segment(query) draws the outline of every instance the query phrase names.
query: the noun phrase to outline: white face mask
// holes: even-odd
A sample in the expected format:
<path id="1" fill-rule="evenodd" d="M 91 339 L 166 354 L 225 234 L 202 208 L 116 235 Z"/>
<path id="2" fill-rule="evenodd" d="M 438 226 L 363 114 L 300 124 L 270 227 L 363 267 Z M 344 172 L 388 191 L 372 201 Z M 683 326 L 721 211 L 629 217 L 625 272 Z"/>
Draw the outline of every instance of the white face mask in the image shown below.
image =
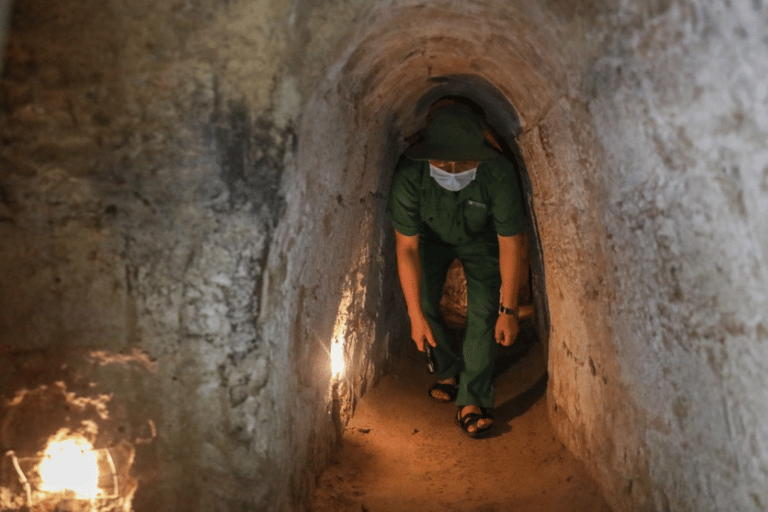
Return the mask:
<path id="1" fill-rule="evenodd" d="M 477 167 L 469 170 L 454 174 L 445 171 L 436 167 L 430 163 L 430 175 L 439 185 L 448 190 L 456 192 L 468 186 L 475 178 Z"/>

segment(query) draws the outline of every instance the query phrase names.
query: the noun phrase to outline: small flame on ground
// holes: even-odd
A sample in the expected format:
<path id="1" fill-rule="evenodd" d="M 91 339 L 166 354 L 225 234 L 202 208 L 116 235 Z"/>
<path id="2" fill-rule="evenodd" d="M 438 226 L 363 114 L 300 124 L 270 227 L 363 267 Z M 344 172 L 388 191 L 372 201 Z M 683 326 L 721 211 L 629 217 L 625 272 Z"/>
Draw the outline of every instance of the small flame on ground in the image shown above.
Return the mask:
<path id="1" fill-rule="evenodd" d="M 49 443 L 37 469 L 42 481 L 39 486 L 39 490 L 51 493 L 69 491 L 74 492 L 77 499 L 93 499 L 102 492 L 98 486 L 99 470 L 97 460 L 97 454 L 90 442 L 80 435 L 73 435 L 64 437 L 69 431 L 63 429 Z"/>

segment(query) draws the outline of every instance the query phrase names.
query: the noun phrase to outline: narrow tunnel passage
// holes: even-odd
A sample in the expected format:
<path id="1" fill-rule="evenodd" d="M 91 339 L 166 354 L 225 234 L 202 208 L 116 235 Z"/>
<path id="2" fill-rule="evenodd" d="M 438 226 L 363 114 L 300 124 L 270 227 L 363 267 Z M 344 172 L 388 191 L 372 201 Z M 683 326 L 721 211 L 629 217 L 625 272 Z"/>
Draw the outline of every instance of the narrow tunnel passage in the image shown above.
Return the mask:
<path id="1" fill-rule="evenodd" d="M 493 377 L 498 390 L 491 438 L 480 442 L 460 438 L 453 407 L 433 402 L 425 393 L 435 378 L 426 376 L 423 354 L 416 351 L 409 339 L 396 340 L 396 358 L 378 385 L 364 396 L 344 429 L 343 447 L 319 479 L 311 508 L 315 512 L 333 511 L 386 510 L 410 511 L 541 510 L 579 512 L 610 511 L 597 486 L 573 456 L 556 439 L 546 414 L 548 315 L 543 266 L 535 219 L 531 215 L 531 186 L 514 137 L 519 128 L 516 112 L 491 84 L 478 76 L 457 75 L 432 78 L 433 88 L 418 101 L 415 110 L 422 119 L 427 107 L 438 101 L 470 101 L 484 112 L 493 112 L 493 121 L 503 125 L 489 125 L 486 135 L 515 165 L 514 169 L 525 184 L 527 227 L 519 273 L 526 276 L 520 281 L 521 333 L 513 346 L 501 349 Z M 453 334 L 455 346 L 460 347 L 466 325 L 467 291 L 461 264 L 456 260 L 448 273 L 440 309 Z M 420 135 L 405 137 L 410 145 L 420 140 Z"/>
<path id="2" fill-rule="evenodd" d="M 408 50 L 407 41 L 391 37 L 385 28 L 380 28 L 377 37 L 370 37 L 338 68 L 339 74 L 330 77 L 329 91 L 318 95 L 322 100 L 309 108 L 307 138 L 317 133 L 336 133 L 346 144 L 345 148 L 333 147 L 329 158 L 327 146 L 319 147 L 314 154 L 311 146 L 305 146 L 306 154 L 299 160 L 313 162 L 321 160 L 332 168 L 355 169 L 361 163 L 365 166 L 356 170 L 363 175 L 352 179 L 371 181 L 370 175 L 376 176 L 373 242 L 366 249 L 374 254 L 381 252 L 388 258 L 384 267 L 370 269 L 369 276 L 384 276 L 382 284 L 390 289 L 384 299 L 400 306 L 392 307 L 386 303 L 377 314 L 380 328 L 389 341 L 390 351 L 398 352 L 405 341 L 402 332 L 408 329 L 395 274 L 391 225 L 383 220 L 383 203 L 388 191 L 394 162 L 403 148 L 404 139 L 422 126 L 428 106 L 442 96 L 461 96 L 471 99 L 487 113 L 488 122 L 499 137 L 509 158 L 516 162 L 524 188 L 528 217 L 529 259 L 532 270 L 532 298 L 537 312 L 531 330 L 539 340 L 540 376 L 546 373 L 549 335 L 549 316 L 543 258 L 535 216 L 534 191 L 518 141 L 523 131 L 519 114 L 499 87 L 513 89 L 527 78 L 541 86 L 534 95 L 521 98 L 535 104 L 545 104 L 549 101 L 539 95 L 551 94 L 551 88 L 530 69 L 531 77 L 497 75 L 499 63 L 489 59 L 487 64 L 493 71 L 477 73 L 480 56 L 466 56 L 466 63 L 456 63 L 452 48 L 470 43 L 456 40 L 445 41 L 436 35 L 425 39 L 425 43 L 439 46 L 429 57 L 416 57 Z M 357 389 L 366 389 L 370 379 L 355 359 L 361 348 L 334 328 L 334 343 L 344 338 L 348 373 L 333 390 L 338 429 L 351 419 L 357 399 Z M 333 246 L 360 243 L 353 237 L 344 237 L 350 230 L 337 224 L 336 229 L 326 232 Z M 341 98 L 352 97 L 355 101 L 354 110 L 345 116 L 347 105 L 332 100 L 341 89 Z M 551 440 L 552 431 L 545 416 L 539 415 L 542 439 Z M 534 138 L 527 155 L 537 167 L 541 165 L 534 147 L 541 142 Z M 453 38 L 469 37 L 460 24 L 449 30 Z M 443 427 L 453 431 L 449 414 L 440 419 Z M 351 303 L 347 301 L 338 311 L 344 311 L 347 323 Z M 335 113 L 342 121 L 328 122 L 327 110 Z M 554 194 L 563 185 L 550 177 Z M 335 211 L 334 221 L 343 224 L 346 220 Z M 543 397 L 537 412 L 545 412 L 547 408 Z M 342 190 L 349 192 L 349 180 L 340 183 Z M 379 373 L 385 366 L 374 358 Z M 422 499 L 425 495 L 415 493 L 414 500 Z M 380 302 L 372 305 L 375 310 L 381 307 Z M 383 49 L 392 44 L 390 53 Z M 407 58 L 397 57 L 408 51 Z M 318 147 L 323 138 L 317 137 Z M 453 465 L 448 457 L 444 462 Z M 530 84 L 529 91 L 537 88 Z"/>

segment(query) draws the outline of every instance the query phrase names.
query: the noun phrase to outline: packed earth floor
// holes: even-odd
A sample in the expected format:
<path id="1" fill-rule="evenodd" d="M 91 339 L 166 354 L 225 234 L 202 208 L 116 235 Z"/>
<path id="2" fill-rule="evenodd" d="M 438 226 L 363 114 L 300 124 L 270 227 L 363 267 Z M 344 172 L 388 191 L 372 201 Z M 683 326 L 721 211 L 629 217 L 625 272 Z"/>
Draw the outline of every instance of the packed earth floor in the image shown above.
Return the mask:
<path id="1" fill-rule="evenodd" d="M 431 400 L 426 394 L 433 381 L 426 369 L 422 355 L 411 347 L 404 349 L 384 378 L 363 397 L 345 430 L 342 447 L 330 465 L 318 479 L 312 510 L 316 512 L 438 512 L 611 512 L 594 481 L 587 475 L 582 465 L 554 436 L 546 412 L 546 361 L 542 346 L 530 335 L 523 333 L 513 347 L 502 351 L 497 365 L 495 423 L 492 434 L 483 440 L 468 438 L 454 421 L 457 407 Z"/>

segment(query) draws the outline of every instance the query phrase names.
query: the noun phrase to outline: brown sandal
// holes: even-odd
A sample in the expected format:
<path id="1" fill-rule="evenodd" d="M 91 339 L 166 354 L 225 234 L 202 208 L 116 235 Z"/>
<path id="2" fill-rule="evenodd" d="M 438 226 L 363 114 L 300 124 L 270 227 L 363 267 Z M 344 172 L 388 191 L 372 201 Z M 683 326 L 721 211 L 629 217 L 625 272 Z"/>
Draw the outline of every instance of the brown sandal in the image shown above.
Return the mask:
<path id="1" fill-rule="evenodd" d="M 493 420 L 492 409 L 480 407 L 482 413 L 468 413 L 462 417 L 461 415 L 461 411 L 464 406 L 459 406 L 456 418 L 456 422 L 460 425 L 464 433 L 470 437 L 475 438 L 481 438 L 486 436 L 489 432 L 493 425 L 493 424 L 481 428 L 478 424 L 481 419 L 489 419 Z M 476 429 L 474 432 L 469 431 L 469 427 L 474 425 Z"/>
<path id="2" fill-rule="evenodd" d="M 458 393 L 458 387 L 456 384 L 444 383 L 440 383 L 436 382 L 429 390 L 428 394 L 432 398 L 438 401 L 447 403 L 448 402 L 452 402 L 456 400 Z M 433 391 L 438 391 L 447 395 L 448 395 L 448 398 L 441 398 L 434 395 Z"/>

